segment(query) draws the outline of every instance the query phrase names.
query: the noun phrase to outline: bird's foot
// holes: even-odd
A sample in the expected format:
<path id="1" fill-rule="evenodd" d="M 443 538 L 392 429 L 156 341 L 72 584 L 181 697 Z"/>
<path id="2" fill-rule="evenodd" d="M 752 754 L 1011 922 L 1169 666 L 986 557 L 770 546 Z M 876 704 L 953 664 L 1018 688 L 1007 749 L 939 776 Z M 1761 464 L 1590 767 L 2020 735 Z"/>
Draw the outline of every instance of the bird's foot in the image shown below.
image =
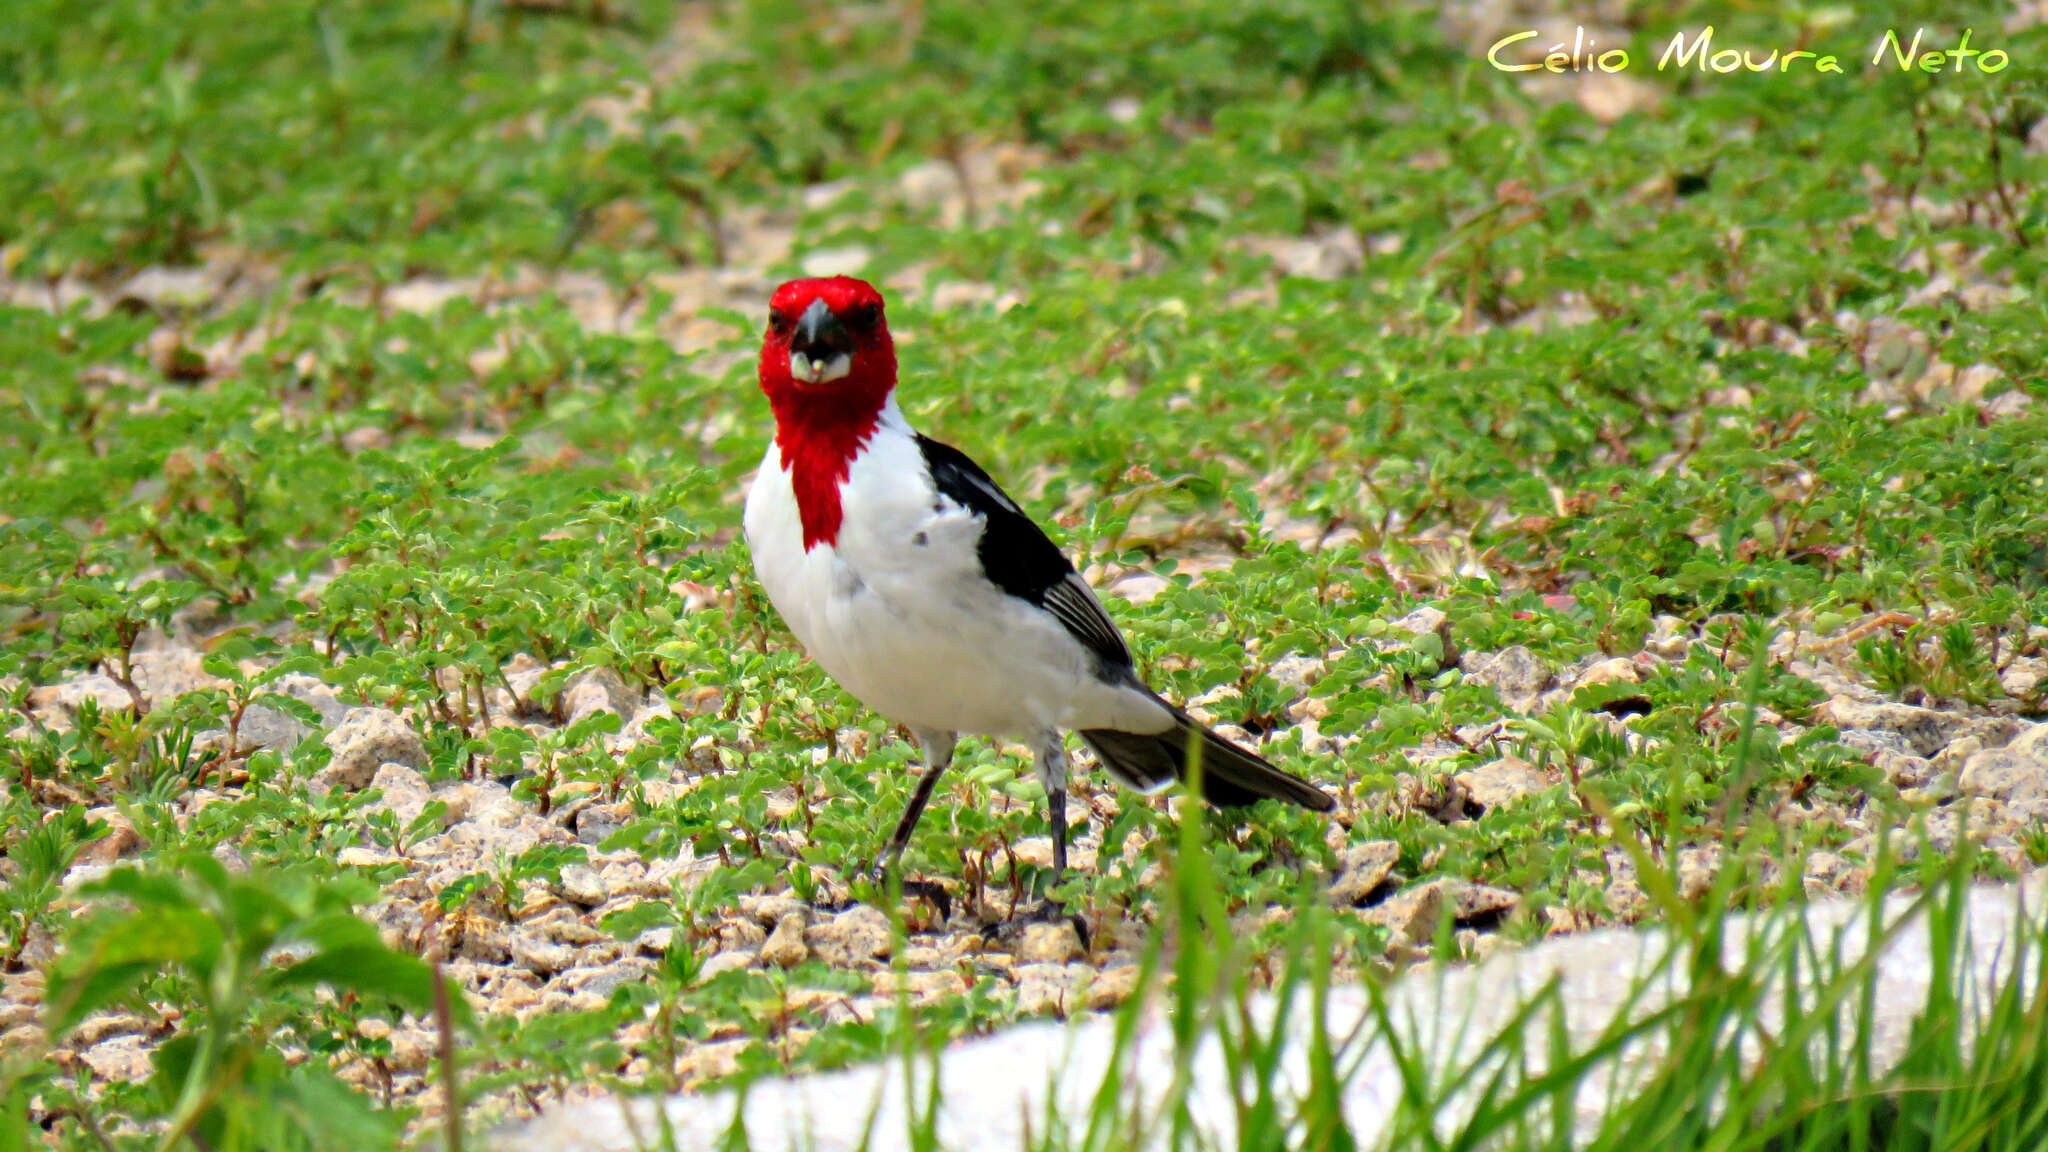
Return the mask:
<path id="1" fill-rule="evenodd" d="M 952 896 L 949 890 L 937 881 L 904 879 L 901 883 L 901 894 L 906 899 L 922 900 L 930 904 L 937 913 L 940 925 L 950 921 L 952 913 Z"/>
<path id="2" fill-rule="evenodd" d="M 940 925 L 950 920 L 953 908 L 952 894 L 944 885 L 935 881 L 905 878 L 900 881 L 899 892 L 902 900 L 923 900 L 936 911 Z M 833 885 L 829 892 L 822 887 L 810 904 L 817 911 L 834 914 L 845 911 L 860 903 L 855 884 Z M 866 873 L 865 878 L 872 884 L 877 900 L 886 899 L 892 880 L 886 870 L 878 867 Z"/>
<path id="3" fill-rule="evenodd" d="M 1064 924 L 1072 928 L 1083 949 L 1088 946 L 1090 936 L 1086 922 L 1078 913 L 1069 912 L 1063 902 L 1048 899 L 1013 912 L 1009 917 L 985 927 L 1000 939 L 1020 939 L 1028 927 L 1039 924 Z"/>
<path id="4" fill-rule="evenodd" d="M 835 884 L 829 887 L 820 885 L 808 903 L 810 908 L 819 913 L 828 914 L 836 914 L 847 910 L 857 904 L 850 886 Z"/>

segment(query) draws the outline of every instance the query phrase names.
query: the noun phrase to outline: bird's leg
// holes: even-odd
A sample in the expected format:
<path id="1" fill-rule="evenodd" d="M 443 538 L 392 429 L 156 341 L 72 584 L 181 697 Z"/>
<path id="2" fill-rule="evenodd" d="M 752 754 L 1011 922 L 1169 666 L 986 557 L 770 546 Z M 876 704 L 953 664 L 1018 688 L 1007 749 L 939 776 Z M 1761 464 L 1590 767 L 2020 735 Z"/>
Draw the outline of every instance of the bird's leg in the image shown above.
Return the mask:
<path id="1" fill-rule="evenodd" d="M 1067 792 L 1068 758 L 1063 739 L 1057 731 L 1049 731 L 1041 736 L 1037 744 L 1035 763 L 1036 773 L 1046 792 L 1048 822 L 1052 843 L 1052 875 L 1046 900 L 1028 915 L 1029 919 L 1056 923 L 1067 921 L 1073 925 L 1078 938 L 1085 943 L 1088 938 L 1085 922 L 1078 916 L 1067 917 L 1063 904 L 1051 894 L 1061 883 L 1067 868 Z"/>
<path id="2" fill-rule="evenodd" d="M 916 729 L 914 733 L 923 752 L 925 765 L 910 799 L 881 855 L 871 870 L 871 878 L 885 890 L 889 873 L 896 869 L 940 777 L 950 764 L 957 741 L 955 733 Z M 902 888 L 904 894 L 926 898 L 936 906 L 942 919 L 950 919 L 951 907 L 950 894 L 938 884 L 926 881 L 904 881 Z"/>
<path id="3" fill-rule="evenodd" d="M 878 876 L 895 867 L 905 849 L 942 773 L 950 764 L 957 739 L 954 734 L 928 730 L 914 732 L 923 752 L 925 765 L 911 797 L 874 869 Z"/>
<path id="4" fill-rule="evenodd" d="M 1051 887 L 1056 888 L 1062 880 L 1067 866 L 1067 757 L 1063 742 L 1055 732 L 1041 739 L 1036 760 L 1036 770 L 1046 794 L 1049 828 L 1052 841 L 1053 874 Z"/>

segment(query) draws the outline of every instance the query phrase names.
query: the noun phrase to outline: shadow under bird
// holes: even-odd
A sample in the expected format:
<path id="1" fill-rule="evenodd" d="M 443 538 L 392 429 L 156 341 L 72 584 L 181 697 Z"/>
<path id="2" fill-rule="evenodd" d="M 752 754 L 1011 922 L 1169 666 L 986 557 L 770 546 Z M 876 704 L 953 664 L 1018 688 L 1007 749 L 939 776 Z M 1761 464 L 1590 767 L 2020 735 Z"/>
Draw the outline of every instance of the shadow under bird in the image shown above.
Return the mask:
<path id="1" fill-rule="evenodd" d="M 960 451 L 914 432 L 896 402 L 897 362 L 879 291 L 859 279 L 837 277 L 793 280 L 774 292 L 757 372 L 777 426 L 745 504 L 744 533 L 762 588 L 808 654 L 862 703 L 912 731 L 926 765 L 874 871 L 878 879 L 896 865 L 962 734 L 1016 737 L 1030 744 L 1047 799 L 1055 886 L 1066 870 L 1067 754 L 1061 732 L 1075 729 L 1110 774 L 1139 792 L 1159 792 L 1185 773 L 1189 748 L 1200 743 L 1200 790 L 1211 803 L 1235 807 L 1271 797 L 1324 813 L 1335 805 L 1329 794 L 1210 731 L 1138 679 L 1128 645 L 1094 594 L 1063 553 L 978 465 Z"/>

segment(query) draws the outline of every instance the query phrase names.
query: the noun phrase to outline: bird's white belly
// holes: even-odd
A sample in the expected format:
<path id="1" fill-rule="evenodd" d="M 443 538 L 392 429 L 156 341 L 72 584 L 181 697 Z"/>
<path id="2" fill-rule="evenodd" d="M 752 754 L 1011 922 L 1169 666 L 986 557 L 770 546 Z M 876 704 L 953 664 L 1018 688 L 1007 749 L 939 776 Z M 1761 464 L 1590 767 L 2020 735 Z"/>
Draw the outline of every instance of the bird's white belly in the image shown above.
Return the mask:
<path id="1" fill-rule="evenodd" d="M 765 592 L 808 653 L 849 692 L 883 716 L 911 727 L 961 733 L 1032 737 L 1054 728 L 1118 727 L 1153 731 L 1169 721 L 1149 695 L 1098 679 L 1089 652 L 1049 614 L 994 587 L 982 572 L 976 551 L 981 519 L 935 498 L 929 486 L 908 490 L 896 478 L 916 473 L 904 462 L 885 458 L 894 445 L 884 441 L 855 464 L 847 485 L 846 516 L 835 543 L 806 548 L 789 481 L 772 446 L 748 498 L 745 521 L 748 545 Z"/>
<path id="2" fill-rule="evenodd" d="M 1086 705 L 1097 687 L 1081 649 L 1053 622 L 1000 594 L 986 596 L 948 581 L 905 580 L 888 571 L 862 573 L 833 549 L 818 546 L 804 556 L 797 579 L 804 587 L 768 592 L 810 655 L 853 695 L 882 715 L 911 727 L 965 733 L 1031 736 L 1050 728 L 1092 726 Z"/>

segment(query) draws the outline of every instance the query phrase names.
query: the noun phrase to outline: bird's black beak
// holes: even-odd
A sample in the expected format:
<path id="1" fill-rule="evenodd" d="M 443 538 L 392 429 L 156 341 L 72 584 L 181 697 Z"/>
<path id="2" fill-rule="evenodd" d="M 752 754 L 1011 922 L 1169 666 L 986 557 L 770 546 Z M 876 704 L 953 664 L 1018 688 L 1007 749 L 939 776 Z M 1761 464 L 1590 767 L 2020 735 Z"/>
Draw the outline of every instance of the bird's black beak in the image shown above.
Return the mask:
<path id="1" fill-rule="evenodd" d="M 789 341 L 791 374 L 800 382 L 818 384 L 842 378 L 850 372 L 854 346 L 853 336 L 821 299 L 814 300 L 799 318 Z"/>

